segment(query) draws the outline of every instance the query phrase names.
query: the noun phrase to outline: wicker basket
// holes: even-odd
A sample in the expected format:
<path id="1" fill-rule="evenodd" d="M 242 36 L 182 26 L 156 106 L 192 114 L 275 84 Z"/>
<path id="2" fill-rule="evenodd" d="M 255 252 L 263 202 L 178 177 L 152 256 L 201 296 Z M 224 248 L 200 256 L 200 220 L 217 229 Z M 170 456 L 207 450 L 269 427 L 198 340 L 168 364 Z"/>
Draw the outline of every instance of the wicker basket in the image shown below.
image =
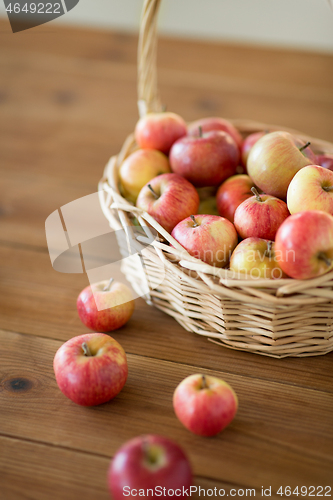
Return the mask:
<path id="1" fill-rule="evenodd" d="M 125 230 L 126 240 L 120 246 L 124 256 L 129 254 L 127 248 L 132 247 L 132 255 L 123 261 L 123 271 L 137 293 L 166 313 L 174 317 L 185 329 L 207 337 L 215 344 L 280 358 L 288 356 L 307 356 L 323 354 L 333 350 L 333 271 L 316 279 L 301 281 L 290 279 L 273 280 L 244 278 L 237 280 L 229 270 L 212 267 L 189 255 L 151 216 L 135 207 L 120 195 L 117 170 L 125 158 L 137 148 L 132 134 L 126 140 L 118 156 L 111 157 L 98 188 L 102 209 L 112 228 Z M 157 89 L 156 60 L 157 39 L 156 26 L 160 0 L 145 0 L 141 23 L 138 52 L 138 103 L 140 116 L 151 111 L 162 111 Z M 143 250 L 130 229 L 135 218 L 147 233 L 150 227 L 154 227 L 160 237 Z M 258 130 L 281 130 L 281 127 L 241 120 L 232 120 L 243 136 Z M 311 141 L 314 151 L 324 153 L 333 153 L 333 144 L 306 136 L 298 132 L 292 131 L 302 138 Z M 141 253 L 134 254 L 133 248 L 141 249 Z"/>

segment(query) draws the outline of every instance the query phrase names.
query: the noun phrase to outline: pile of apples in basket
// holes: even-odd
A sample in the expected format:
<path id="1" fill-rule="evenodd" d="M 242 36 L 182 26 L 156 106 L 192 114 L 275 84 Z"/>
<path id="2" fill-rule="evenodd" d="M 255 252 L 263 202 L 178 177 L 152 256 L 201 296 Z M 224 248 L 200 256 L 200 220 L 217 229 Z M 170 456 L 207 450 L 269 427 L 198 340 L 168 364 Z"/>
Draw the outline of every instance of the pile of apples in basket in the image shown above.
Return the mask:
<path id="1" fill-rule="evenodd" d="M 135 138 L 139 149 L 126 158 L 119 170 L 121 194 L 149 214 L 186 249 L 189 254 L 210 265 L 229 268 L 238 277 L 278 279 L 283 278 L 306 279 L 317 277 L 333 269 L 333 155 L 315 155 L 310 144 L 285 131 L 273 131 L 265 130 L 251 134 L 244 139 L 230 121 L 220 118 L 203 118 L 187 126 L 180 115 L 169 112 L 148 114 L 139 120 L 135 129 Z"/>

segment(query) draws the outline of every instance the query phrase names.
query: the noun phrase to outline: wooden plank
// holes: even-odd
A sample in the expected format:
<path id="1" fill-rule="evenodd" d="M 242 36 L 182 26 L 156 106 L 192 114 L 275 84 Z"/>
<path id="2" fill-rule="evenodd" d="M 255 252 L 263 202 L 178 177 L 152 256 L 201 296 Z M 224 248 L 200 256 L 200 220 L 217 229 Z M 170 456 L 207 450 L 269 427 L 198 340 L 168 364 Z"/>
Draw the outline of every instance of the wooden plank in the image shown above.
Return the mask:
<path id="1" fill-rule="evenodd" d="M 235 351 L 210 343 L 206 338 L 187 332 L 172 318 L 153 307 L 149 307 L 142 299 L 137 299 L 135 312 L 127 325 L 112 334 L 123 346 L 127 352 L 217 370 L 221 369 L 225 371 L 272 381 L 277 380 L 289 384 L 333 392 L 331 375 L 333 360 L 333 353 L 313 358 L 288 358 L 279 360 L 244 352 Z M 88 331 L 80 322 L 76 309 L 76 299 L 80 291 L 89 284 L 86 274 L 62 274 L 53 270 L 47 253 L 30 249 L 14 248 L 10 246 L 0 245 L 0 297 L 0 328 L 13 331 L 64 341 Z"/>
<path id="2" fill-rule="evenodd" d="M 233 386 L 239 397 L 239 410 L 234 422 L 222 433 L 211 440 L 192 435 L 177 421 L 172 408 L 172 396 L 175 386 L 186 376 L 197 371 L 196 367 L 184 365 L 128 354 L 129 376 L 124 389 L 113 401 L 95 408 L 86 408 L 76 405 L 62 395 L 56 385 L 51 362 L 61 342 L 0 331 L 1 356 L 2 357 L 0 403 L 2 410 L 0 414 L 0 426 L 2 434 L 106 456 L 113 455 L 124 441 L 134 436 L 148 432 L 170 436 L 187 451 L 196 475 L 237 484 L 241 482 L 251 487 L 260 489 L 263 484 L 277 488 L 281 485 L 322 485 L 329 484 L 333 462 L 333 439 L 331 433 L 332 428 L 333 400 L 332 395 L 324 392 L 227 373 L 222 370 L 218 371 L 205 370 L 206 373 L 222 377 Z"/>
<path id="3" fill-rule="evenodd" d="M 29 498 L 36 500 L 71 500 L 75 499 L 86 500 L 106 500 L 110 498 L 107 488 L 106 476 L 111 457 L 98 456 L 90 453 L 85 453 L 39 443 L 0 436 L 1 499 L 10 500 L 25 500 Z M 234 493 L 235 489 L 248 489 L 244 484 L 232 484 L 200 477 L 195 477 L 194 485 L 205 490 L 217 488 L 218 491 L 224 488 L 226 496 Z M 199 494 L 193 493 L 191 498 L 199 498 Z M 280 498 L 275 495 L 271 495 L 273 499 Z M 256 496 L 260 495 L 261 491 L 257 490 Z"/>

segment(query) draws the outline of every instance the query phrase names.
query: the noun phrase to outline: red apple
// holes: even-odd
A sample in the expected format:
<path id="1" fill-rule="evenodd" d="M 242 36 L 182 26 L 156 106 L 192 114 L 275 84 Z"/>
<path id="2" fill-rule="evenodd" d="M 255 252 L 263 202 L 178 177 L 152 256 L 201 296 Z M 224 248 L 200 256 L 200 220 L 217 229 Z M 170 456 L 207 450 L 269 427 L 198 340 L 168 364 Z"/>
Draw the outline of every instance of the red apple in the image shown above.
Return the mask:
<path id="1" fill-rule="evenodd" d="M 145 491 L 145 496 L 155 499 L 161 496 L 183 498 L 187 496 L 193 481 L 190 463 L 180 446 L 168 438 L 157 435 L 145 435 L 129 440 L 116 453 L 110 465 L 108 472 L 108 486 L 113 500 L 122 500 L 126 497 L 133 498 Z"/>
<path id="2" fill-rule="evenodd" d="M 177 387 L 174 393 L 173 400 L 173 406 L 177 417 L 186 428 L 195 434 L 202 436 L 214 436 L 231 423 L 238 409 L 238 399 L 236 394 L 229 384 L 219 378 L 197 374 L 194 374 L 184 379 Z"/>
<path id="3" fill-rule="evenodd" d="M 121 182 L 123 194 L 126 198 L 135 203 L 138 195 L 143 186 L 156 176 L 166 173 L 170 173 L 171 171 L 168 159 L 164 154 L 159 151 L 151 149 L 140 149 L 128 156 L 121 165 L 119 171 L 119 177 Z"/>
<path id="4" fill-rule="evenodd" d="M 234 215 L 237 208 L 242 202 L 253 195 L 250 188 L 255 187 L 253 182 L 249 176 L 245 174 L 240 175 L 235 175 L 230 177 L 222 183 L 218 190 L 216 197 L 218 211 L 221 216 L 226 218 L 233 223 L 234 220 Z"/>
<path id="5" fill-rule="evenodd" d="M 241 278 L 244 273 L 252 278 L 262 278 L 273 279 L 286 278 L 286 275 L 281 268 L 275 254 L 275 244 L 271 241 L 255 237 L 251 237 L 245 239 L 239 243 L 231 255 L 230 264 L 230 270 L 236 274 L 238 278 Z"/>
<path id="6" fill-rule="evenodd" d="M 142 188 L 137 199 L 136 206 L 146 211 L 167 231 L 171 233 L 172 229 L 182 220 L 192 214 L 197 212 L 199 205 L 199 196 L 193 185 L 180 175 L 173 173 L 168 174 L 163 174 L 151 180 L 151 182 Z"/>
<path id="7" fill-rule="evenodd" d="M 80 319 L 90 329 L 101 332 L 109 332 L 119 328 L 127 322 L 133 314 L 134 308 L 134 301 L 132 293 L 129 287 L 122 283 L 111 280 L 97 283 L 91 285 L 82 290 L 77 299 L 77 308 Z"/>
<path id="8" fill-rule="evenodd" d="M 249 153 L 247 164 L 247 171 L 252 180 L 263 192 L 280 198 L 285 199 L 288 187 L 294 175 L 303 167 L 316 163 L 316 157 L 309 147 L 305 147 L 306 143 L 287 132 L 281 131 L 266 134 L 255 143 Z"/>
<path id="9" fill-rule="evenodd" d="M 187 127 L 185 122 L 181 116 L 171 112 L 163 112 L 159 113 L 149 113 L 140 119 L 137 123 L 135 129 L 135 139 L 140 148 L 145 149 L 155 149 L 167 154 L 169 153 L 171 147 L 175 141 L 187 134 Z"/>
<path id="10" fill-rule="evenodd" d="M 175 142 L 171 149 L 169 158 L 172 171 L 183 176 L 193 184 L 198 187 L 211 186 L 217 186 L 227 178 L 235 173 L 238 165 L 240 156 L 237 145 L 230 135 L 221 131 L 212 131 L 196 136 L 187 136 L 182 138 Z"/>
<path id="11" fill-rule="evenodd" d="M 287 202 L 288 208 L 291 214 L 302 211 L 309 210 L 321 210 L 329 213 L 333 216 L 333 172 L 320 166 L 314 165 L 313 165 L 302 168 L 293 178 L 288 188 L 287 195 Z"/>
<path id="12" fill-rule="evenodd" d="M 219 130 L 228 133 L 234 140 L 238 146 L 239 150 L 241 150 L 243 140 L 241 135 L 234 125 L 229 121 L 225 119 L 218 117 L 210 117 L 206 118 L 203 118 L 191 123 L 188 127 L 188 135 L 198 135 L 200 126 L 203 132 L 207 132 Z"/>
<path id="13" fill-rule="evenodd" d="M 323 167 L 332 171 L 333 171 L 333 154 L 326 154 L 324 155 L 317 155 L 317 159 L 316 164 L 317 164 Z"/>
<path id="14" fill-rule="evenodd" d="M 238 243 L 237 233 L 232 223 L 223 217 L 212 215 L 199 215 L 194 216 L 192 215 L 178 223 L 173 230 L 171 234 L 187 251 L 191 255 L 210 265 L 220 267 L 224 267 L 229 261 L 231 253 Z"/>
<path id="15" fill-rule="evenodd" d="M 246 168 L 248 156 L 253 146 L 261 137 L 267 133 L 269 132 L 267 131 L 259 131 L 248 135 L 243 141 L 241 149 L 241 157 L 243 166 Z"/>
<path id="16" fill-rule="evenodd" d="M 277 231 L 281 224 L 290 214 L 285 202 L 272 196 L 265 194 L 259 195 L 255 188 L 251 189 L 256 195 L 247 199 L 241 203 L 235 211 L 234 224 L 239 235 L 243 238 L 255 237 L 270 240 L 274 240 Z"/>
<path id="17" fill-rule="evenodd" d="M 128 369 L 126 355 L 121 345 L 108 335 L 100 333 L 91 333 L 72 338 L 62 345 L 58 350 L 54 358 L 53 366 L 57 383 L 63 394 L 77 404 L 85 406 L 92 406 L 104 403 L 115 397 L 122 389 L 127 379 Z"/>
<path id="18" fill-rule="evenodd" d="M 294 214 L 287 218 L 280 227 L 276 235 L 275 251 L 281 267 L 285 273 L 294 278 L 299 280 L 313 278 L 324 274 L 333 269 L 333 216 L 325 212 L 317 210 L 310 210 Z"/>

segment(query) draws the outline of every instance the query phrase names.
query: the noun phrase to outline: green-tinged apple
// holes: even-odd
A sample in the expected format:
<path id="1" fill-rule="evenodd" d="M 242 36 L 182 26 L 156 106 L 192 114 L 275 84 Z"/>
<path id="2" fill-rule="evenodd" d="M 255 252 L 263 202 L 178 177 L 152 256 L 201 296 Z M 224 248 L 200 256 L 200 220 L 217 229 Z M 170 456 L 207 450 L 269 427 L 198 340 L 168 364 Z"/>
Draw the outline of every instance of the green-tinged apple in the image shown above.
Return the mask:
<path id="1" fill-rule="evenodd" d="M 325 154 L 321 155 L 317 155 L 317 160 L 316 164 L 321 166 L 332 171 L 333 171 L 333 154 Z"/>
<path id="2" fill-rule="evenodd" d="M 208 132 L 218 130 L 223 131 L 229 134 L 234 140 L 238 146 L 239 150 L 241 150 L 243 140 L 241 135 L 234 125 L 229 121 L 225 119 L 218 117 L 210 117 L 197 120 L 191 123 L 188 127 L 188 135 L 198 135 L 200 127 L 203 132 Z"/>
<path id="3" fill-rule="evenodd" d="M 190 255 L 195 257 L 210 265 L 220 267 L 224 267 L 229 261 L 231 254 L 238 242 L 238 237 L 235 228 L 231 222 L 224 218 L 219 216 L 205 214 L 203 215 L 198 214 L 194 216 L 192 215 L 178 223 L 174 228 L 171 234 L 187 251 Z"/>
<path id="4" fill-rule="evenodd" d="M 303 280 L 320 276 L 333 269 L 333 216 L 325 212 L 317 210 L 310 210 L 294 214 L 287 218 L 280 227 L 276 235 L 275 250 L 280 266 L 286 274 L 295 279 Z"/>
<path id="5" fill-rule="evenodd" d="M 77 299 L 77 308 L 80 319 L 87 327 L 95 331 L 102 332 L 110 332 L 123 326 L 129 320 L 133 313 L 134 309 L 134 301 L 132 293 L 129 287 L 120 282 L 116 282 L 112 279 L 109 281 L 102 281 L 91 285 L 82 290 Z"/>
<path id="6" fill-rule="evenodd" d="M 180 175 L 173 173 L 168 174 L 163 174 L 154 178 L 147 185 L 143 187 L 138 196 L 136 206 L 147 212 L 167 231 L 171 233 L 172 229 L 182 220 L 192 214 L 197 212 L 199 205 L 199 196 L 196 190 L 192 184 Z"/>
<path id="7" fill-rule="evenodd" d="M 182 138 L 175 142 L 171 149 L 169 158 L 172 171 L 183 176 L 193 184 L 198 187 L 211 186 L 216 186 L 220 184 L 227 178 L 235 173 L 239 162 L 240 154 L 237 145 L 232 137 L 224 131 L 212 131 L 195 136 L 187 136 Z"/>
<path id="8" fill-rule="evenodd" d="M 217 207 L 216 196 L 210 196 L 204 200 L 200 201 L 199 209 L 198 210 L 198 214 L 200 214 L 219 215 L 219 213 Z"/>
<path id="9" fill-rule="evenodd" d="M 287 275 L 282 271 L 275 253 L 275 246 L 274 242 L 260 238 L 253 237 L 247 238 L 240 242 L 232 253 L 230 261 L 230 270 L 234 272 L 239 278 L 242 278 L 244 274 L 252 278 L 261 278 L 274 279 L 287 278 Z"/>
<path id="10" fill-rule="evenodd" d="M 137 123 L 135 129 L 135 139 L 140 148 L 145 149 L 155 149 L 167 154 L 169 153 L 171 147 L 175 141 L 187 134 L 187 127 L 185 122 L 182 117 L 175 113 L 169 112 L 162 112 L 160 113 L 149 113 L 142 117 Z"/>
<path id="11" fill-rule="evenodd" d="M 127 199 L 135 203 L 138 195 L 143 186 L 147 184 L 150 180 L 159 175 L 166 173 L 170 173 L 171 171 L 168 159 L 164 154 L 157 150 L 149 149 L 139 149 L 127 157 L 119 169 L 119 177 L 121 182 L 123 194 Z"/>
<path id="12" fill-rule="evenodd" d="M 288 208 L 291 214 L 307 210 L 319 210 L 327 212 L 333 215 L 333 172 L 330 170 L 320 166 L 312 165 L 303 168 L 294 176 L 288 188 L 287 195 L 287 202 Z"/>
<path id="13" fill-rule="evenodd" d="M 253 146 L 261 137 L 269 132 L 270 131 L 259 131 L 248 135 L 243 141 L 242 143 L 241 152 L 241 157 L 242 163 L 245 169 L 246 169 L 248 156 Z"/>
<path id="14" fill-rule="evenodd" d="M 267 133 L 257 141 L 253 146 L 250 151 L 247 162 L 247 170 L 248 174 L 256 185 L 265 193 L 282 199 L 286 199 L 287 190 L 290 183 L 295 174 L 302 168 L 308 165 L 316 164 L 316 157 L 309 147 L 310 143 L 306 143 L 287 132 L 281 131 Z"/>
<path id="15" fill-rule="evenodd" d="M 215 377 L 196 374 L 183 379 L 177 387 L 173 396 L 173 405 L 176 415 L 182 424 L 189 430 L 195 434 L 202 436 L 214 436 L 223 430 L 234 418 L 238 408 L 238 399 L 236 394 L 229 384 L 223 380 Z"/>
<path id="16" fill-rule="evenodd" d="M 127 497 L 131 498 L 143 496 L 149 496 L 149 498 L 156 499 L 164 493 L 164 497 L 172 497 L 183 498 L 188 495 L 189 490 L 193 483 L 191 466 L 187 457 L 180 446 L 168 438 L 158 435 L 142 435 L 128 441 L 118 450 L 110 464 L 107 477 L 109 490 L 113 500 L 123 500 Z"/>
<path id="17" fill-rule="evenodd" d="M 243 239 L 251 237 L 261 238 L 274 241 L 277 230 L 282 223 L 290 214 L 286 203 L 280 199 L 266 194 L 259 194 L 255 188 L 251 188 L 254 196 L 243 201 L 236 209 L 234 217 L 234 224 L 238 233 Z"/>
<path id="18" fill-rule="evenodd" d="M 251 178 L 245 174 L 235 175 L 230 177 L 222 183 L 217 192 L 216 199 L 218 211 L 221 216 L 226 218 L 233 223 L 234 220 L 234 215 L 237 208 L 244 200 L 253 196 L 251 188 L 255 186 Z"/>
<path id="19" fill-rule="evenodd" d="M 116 396 L 122 389 L 127 379 L 128 369 L 126 355 L 120 344 L 108 335 L 101 333 L 91 333 L 72 338 L 62 345 L 58 350 L 54 358 L 53 366 L 57 383 L 63 394 L 76 403 L 83 406 L 94 406 L 107 402 Z"/>

